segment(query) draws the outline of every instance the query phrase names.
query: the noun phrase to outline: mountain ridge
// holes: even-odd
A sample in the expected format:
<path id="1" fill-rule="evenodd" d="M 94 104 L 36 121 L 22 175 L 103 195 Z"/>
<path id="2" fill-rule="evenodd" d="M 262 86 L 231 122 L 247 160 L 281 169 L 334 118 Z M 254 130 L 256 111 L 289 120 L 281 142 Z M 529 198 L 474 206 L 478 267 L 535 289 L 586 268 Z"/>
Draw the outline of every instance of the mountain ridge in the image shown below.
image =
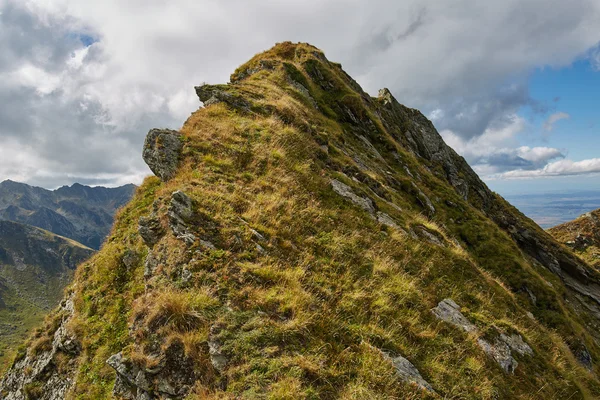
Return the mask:
<path id="1" fill-rule="evenodd" d="M 0 182 L 0 219 L 24 223 L 42 228 L 62 236 L 71 238 L 97 250 L 111 229 L 114 212 L 129 200 L 136 186 L 131 184 L 115 188 L 91 187 L 75 183 L 70 186 L 63 186 L 52 191 L 46 189 L 8 180 Z"/>
<path id="2" fill-rule="evenodd" d="M 256 56 L 233 72 L 230 84 L 197 86 L 195 90 L 204 106 L 191 115 L 180 130 L 150 130 L 142 152 L 155 176 L 146 179 L 130 203 L 119 212 L 112 233 L 100 252 L 78 268 L 75 281 L 62 304 L 32 338 L 0 382 L 0 391 L 6 399 L 99 398 L 351 398 L 597 398 L 600 394 L 598 377 L 600 305 L 600 275 L 487 187 L 461 157 L 448 147 L 424 114 L 400 104 L 386 88 L 372 98 L 337 64 L 329 61 L 321 51 L 309 44 L 284 42 Z"/>

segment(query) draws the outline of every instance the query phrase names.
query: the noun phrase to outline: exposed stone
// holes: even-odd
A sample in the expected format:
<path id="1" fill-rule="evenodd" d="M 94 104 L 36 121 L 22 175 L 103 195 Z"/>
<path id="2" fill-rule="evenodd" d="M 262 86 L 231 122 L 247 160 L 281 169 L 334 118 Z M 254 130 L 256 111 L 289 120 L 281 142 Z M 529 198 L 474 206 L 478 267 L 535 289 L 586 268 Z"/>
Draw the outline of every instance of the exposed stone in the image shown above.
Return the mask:
<path id="1" fill-rule="evenodd" d="M 210 250 L 216 250 L 216 246 L 211 242 L 206 240 L 202 240 L 202 238 L 199 242 L 201 246 L 205 249 Z"/>
<path id="2" fill-rule="evenodd" d="M 195 87 L 196 93 L 205 106 L 209 106 L 213 104 L 224 103 L 231 107 L 245 111 L 250 111 L 251 105 L 249 101 L 241 96 L 227 92 L 223 86 L 224 85 L 202 85 Z"/>
<path id="3" fill-rule="evenodd" d="M 143 216 L 139 218 L 138 225 L 138 231 L 143 240 L 148 247 L 152 247 L 161 239 L 165 232 L 161 225 L 157 215 L 154 212 L 148 216 Z"/>
<path id="4" fill-rule="evenodd" d="M 217 336 L 219 331 L 219 326 L 214 325 L 210 328 L 210 332 L 208 340 L 209 352 L 211 362 L 214 368 L 218 371 L 222 373 L 225 369 L 228 363 L 228 359 L 226 355 L 222 352 L 222 345 L 220 341 Z"/>
<path id="5" fill-rule="evenodd" d="M 423 378 L 417 368 L 409 361 L 405 358 L 401 356 L 397 356 L 390 359 L 395 368 L 397 373 L 401 379 L 407 382 L 417 384 L 421 388 L 433 393 L 435 393 L 435 391 L 431 385 Z"/>
<path id="6" fill-rule="evenodd" d="M 122 259 L 123 263 L 127 269 L 132 269 L 139 263 L 140 259 L 140 257 L 138 253 L 130 249 L 127 249 L 124 254 Z"/>
<path id="7" fill-rule="evenodd" d="M 187 285 L 190 281 L 193 275 L 191 271 L 185 267 L 182 269 L 181 276 L 181 282 L 183 285 Z"/>
<path id="8" fill-rule="evenodd" d="M 428 391 L 432 393 L 436 393 L 432 386 L 423 378 L 417 368 L 408 360 L 400 355 L 392 356 L 388 353 L 366 342 L 361 342 L 366 346 L 373 351 L 379 353 L 383 358 L 391 363 L 395 369 L 397 375 L 402 381 L 415 384 L 420 388 Z"/>
<path id="9" fill-rule="evenodd" d="M 186 194 L 180 191 L 176 191 L 172 194 L 168 212 L 169 225 L 177 238 L 186 242 L 186 244 L 191 245 L 196 241 L 196 236 L 191 232 L 190 225 L 193 221 L 194 213 L 193 202 Z"/>
<path id="10" fill-rule="evenodd" d="M 178 167 L 183 147 L 179 132 L 167 129 L 151 129 L 146 137 L 143 150 L 142 157 L 154 174 L 158 176 L 162 181 L 167 181 L 174 177 Z"/>
<path id="11" fill-rule="evenodd" d="M 435 245 L 444 247 L 444 243 L 441 238 L 432 233 L 427 229 L 423 226 L 418 226 L 414 228 L 414 232 L 417 236 L 418 237 L 422 238 Z"/>
<path id="12" fill-rule="evenodd" d="M 250 229 L 251 233 L 254 238 L 260 241 L 264 241 L 266 240 L 264 236 L 257 231 L 251 228 Z"/>
<path id="13" fill-rule="evenodd" d="M 71 357 L 77 357 L 81 349 L 79 342 L 67 331 L 66 327 L 73 314 L 73 303 L 70 298 L 61 303 L 60 312 L 64 314 L 60 324 L 54 334 L 50 349 L 34 355 L 29 353 L 15 362 L 11 368 L 6 372 L 0 381 L 0 391 L 3 400 L 24 400 L 28 398 L 25 394 L 25 386 L 37 382 L 41 384 L 42 394 L 39 400 L 63 400 L 74 384 L 74 375 L 72 370 L 60 371 L 56 368 L 55 357 L 60 352 L 66 353 Z"/>
<path id="14" fill-rule="evenodd" d="M 507 335 L 501 332 L 500 339 L 508 345 L 512 351 L 515 351 L 521 355 L 526 355 L 530 356 L 533 355 L 533 351 L 531 347 L 526 343 L 525 343 L 523 339 L 520 335 L 517 334 Z"/>
<path id="15" fill-rule="evenodd" d="M 374 213 L 375 211 L 374 206 L 372 200 L 367 198 L 361 197 L 355 194 L 349 186 L 335 179 L 332 179 L 331 183 L 333 190 L 338 194 L 350 200 L 355 204 L 362 208 L 366 211 L 370 213 Z"/>
<path id="16" fill-rule="evenodd" d="M 461 313 L 460 308 L 452 299 L 448 298 L 438 303 L 436 307 L 431 310 L 436 317 L 451 324 L 460 328 L 467 332 L 474 332 L 478 328 L 473 324 Z"/>
<path id="17" fill-rule="evenodd" d="M 477 342 L 478 344 L 486 354 L 495 360 L 505 372 L 509 373 L 513 373 L 519 363 L 512 357 L 511 350 L 508 344 L 501 340 L 497 338 L 493 345 L 487 341 L 480 338 Z"/>
<path id="18" fill-rule="evenodd" d="M 153 276 L 159 264 L 159 261 L 152 251 L 149 251 L 144 265 L 145 266 L 144 273 L 144 277 L 147 279 Z"/>
<path id="19" fill-rule="evenodd" d="M 401 230 L 401 229 L 392 218 L 388 214 L 381 212 L 377 212 L 377 221 L 382 224 L 390 227 L 396 229 Z"/>
<path id="20" fill-rule="evenodd" d="M 183 343 L 174 339 L 163 352 L 160 367 L 153 370 L 143 370 L 120 353 L 115 354 L 108 358 L 106 363 L 116 371 L 117 377 L 113 390 L 114 394 L 121 398 L 140 400 L 158 398 L 163 399 L 174 398 L 183 398 L 190 390 L 195 378 L 193 363 L 185 354 Z"/>

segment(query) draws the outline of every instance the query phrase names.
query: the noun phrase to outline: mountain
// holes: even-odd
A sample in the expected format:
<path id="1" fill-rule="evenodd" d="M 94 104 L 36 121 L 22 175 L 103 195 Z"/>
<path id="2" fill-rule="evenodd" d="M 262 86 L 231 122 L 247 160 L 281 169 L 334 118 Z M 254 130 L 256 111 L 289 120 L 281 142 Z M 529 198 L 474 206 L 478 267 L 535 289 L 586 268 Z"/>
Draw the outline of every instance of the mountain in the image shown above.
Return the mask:
<path id="1" fill-rule="evenodd" d="M 110 231 L 116 210 L 128 202 L 132 196 L 136 185 L 127 185 L 115 188 L 91 187 L 75 183 L 71 186 L 64 186 L 53 191 L 7 180 L 0 183 L 0 220 L 8 220 L 32 225 L 75 240 L 91 248 L 98 249 Z"/>
<path id="2" fill-rule="evenodd" d="M 27 331 L 42 322 L 45 315 L 58 304 L 63 295 L 63 289 L 72 279 L 76 266 L 92 254 L 93 250 L 71 240 L 38 228 L 8 221 L 0 221 L 0 361 L 4 361 L 6 356 L 12 352 L 22 342 Z"/>
<path id="3" fill-rule="evenodd" d="M 577 254 L 591 265 L 600 271 L 600 209 L 584 214 L 572 221 L 561 224 L 548 230 L 548 232 L 556 238 L 560 242 L 571 248 Z"/>
<path id="4" fill-rule="evenodd" d="M 286 42 L 256 56 L 233 72 L 230 84 L 197 86 L 196 91 L 204 106 L 191 115 L 180 130 L 152 129 L 147 136 L 142 155 L 156 176 L 148 178 L 117 217 L 111 236 L 100 251 L 77 269 L 76 277 L 63 302 L 26 345 L 0 383 L 4 399 L 40 398 L 207 399 L 406 399 L 429 398 L 484 399 L 599 399 L 600 274 L 487 187 L 460 156 L 445 144 L 431 122 L 417 110 L 402 106 L 386 88 L 376 97 L 369 96 L 345 71 L 314 46 Z"/>

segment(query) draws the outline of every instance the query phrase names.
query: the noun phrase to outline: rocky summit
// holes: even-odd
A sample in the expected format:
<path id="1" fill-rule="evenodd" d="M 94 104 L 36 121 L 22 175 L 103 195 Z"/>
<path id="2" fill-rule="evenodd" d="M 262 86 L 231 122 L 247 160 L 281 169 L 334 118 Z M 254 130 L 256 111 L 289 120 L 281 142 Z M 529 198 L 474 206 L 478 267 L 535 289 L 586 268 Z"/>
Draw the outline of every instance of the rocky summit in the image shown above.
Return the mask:
<path id="1" fill-rule="evenodd" d="M 142 153 L 153 172 L 117 218 L 111 235 L 99 253 L 80 266 L 63 302 L 26 345 L 0 383 L 0 392 L 5 399 L 184 399 L 407 399 L 430 398 L 477 399 L 600 399 L 599 361 L 600 357 L 600 274 L 487 187 L 460 156 L 446 145 L 431 122 L 420 111 L 401 105 L 387 88 L 372 98 L 337 64 L 312 45 L 286 42 L 254 57 L 231 74 L 230 83 L 195 87 L 202 105 L 178 131 L 151 130 Z"/>

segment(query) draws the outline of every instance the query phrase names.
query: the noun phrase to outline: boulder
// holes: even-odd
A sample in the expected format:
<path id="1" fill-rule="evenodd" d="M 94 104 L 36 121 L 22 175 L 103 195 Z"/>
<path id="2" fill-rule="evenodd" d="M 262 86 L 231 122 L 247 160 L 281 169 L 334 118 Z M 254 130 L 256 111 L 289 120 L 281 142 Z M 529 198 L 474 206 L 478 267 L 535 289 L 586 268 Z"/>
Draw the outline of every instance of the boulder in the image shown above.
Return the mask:
<path id="1" fill-rule="evenodd" d="M 183 147 L 179 132 L 167 129 L 151 129 L 146 137 L 143 150 L 142 157 L 154 174 L 164 181 L 168 181 L 175 176 L 179 163 Z"/>

